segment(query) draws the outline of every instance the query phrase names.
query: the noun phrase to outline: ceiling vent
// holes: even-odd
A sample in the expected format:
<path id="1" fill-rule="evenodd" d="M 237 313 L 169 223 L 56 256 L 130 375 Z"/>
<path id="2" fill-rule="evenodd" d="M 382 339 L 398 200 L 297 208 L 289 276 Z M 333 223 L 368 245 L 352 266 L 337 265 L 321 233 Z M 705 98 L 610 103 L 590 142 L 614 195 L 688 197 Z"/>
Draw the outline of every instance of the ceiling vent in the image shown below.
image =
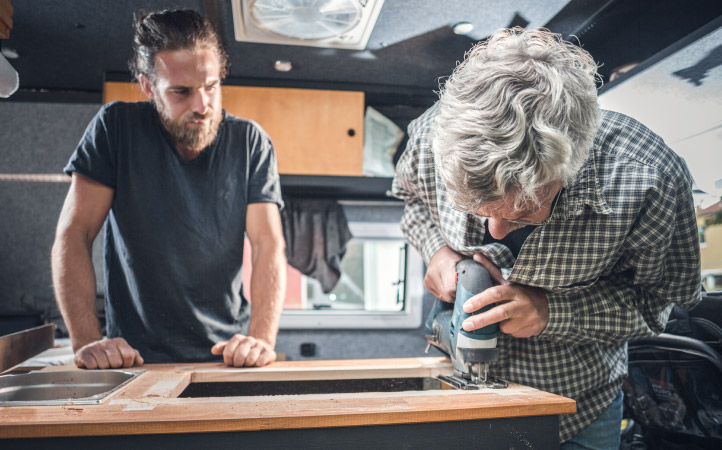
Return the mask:
<path id="1" fill-rule="evenodd" d="M 384 1 L 385 0 L 232 0 L 235 37 L 236 41 L 272 44 L 340 48 L 361 50 L 365 48 Z"/>

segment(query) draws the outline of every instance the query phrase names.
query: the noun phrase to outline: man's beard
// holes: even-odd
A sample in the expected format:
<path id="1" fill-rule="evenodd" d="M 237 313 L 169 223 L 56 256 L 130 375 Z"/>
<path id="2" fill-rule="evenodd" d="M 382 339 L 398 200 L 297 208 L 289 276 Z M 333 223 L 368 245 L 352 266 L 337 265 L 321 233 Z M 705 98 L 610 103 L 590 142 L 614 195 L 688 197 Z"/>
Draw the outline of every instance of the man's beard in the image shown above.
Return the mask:
<path id="1" fill-rule="evenodd" d="M 158 99 L 154 99 L 153 102 L 163 125 L 169 133 L 177 146 L 186 147 L 197 152 L 200 152 L 211 144 L 217 135 L 219 125 L 222 115 L 220 110 L 213 110 L 205 115 L 194 113 L 191 118 L 182 117 L 176 120 L 171 115 L 164 103 Z M 192 120 L 204 120 L 209 119 L 204 125 L 186 125 L 186 123 Z"/>

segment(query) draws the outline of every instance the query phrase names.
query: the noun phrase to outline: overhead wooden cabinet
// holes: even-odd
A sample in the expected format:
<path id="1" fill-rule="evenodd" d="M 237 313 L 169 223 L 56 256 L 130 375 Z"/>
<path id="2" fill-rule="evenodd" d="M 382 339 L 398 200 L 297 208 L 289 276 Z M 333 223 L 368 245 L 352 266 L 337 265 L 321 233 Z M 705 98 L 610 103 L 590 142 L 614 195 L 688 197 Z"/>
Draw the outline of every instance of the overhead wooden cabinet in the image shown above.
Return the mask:
<path id="1" fill-rule="evenodd" d="M 222 89 L 223 95 L 223 105 L 226 111 L 239 117 L 251 119 L 259 123 L 271 137 L 277 154 L 279 173 L 284 174 L 303 175 L 362 176 L 363 160 L 364 92 L 236 86 L 224 85 Z M 147 100 L 137 84 L 126 82 L 109 82 L 105 83 L 104 101 L 138 101 Z"/>

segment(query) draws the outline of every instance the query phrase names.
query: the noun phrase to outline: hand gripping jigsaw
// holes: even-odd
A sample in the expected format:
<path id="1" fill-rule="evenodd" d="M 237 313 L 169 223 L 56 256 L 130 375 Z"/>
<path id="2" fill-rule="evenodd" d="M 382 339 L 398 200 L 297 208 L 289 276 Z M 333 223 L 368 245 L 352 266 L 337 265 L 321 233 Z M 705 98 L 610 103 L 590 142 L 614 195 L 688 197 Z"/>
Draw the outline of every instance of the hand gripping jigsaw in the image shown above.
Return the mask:
<path id="1" fill-rule="evenodd" d="M 498 323 L 492 324 L 477 330 L 465 331 L 462 327 L 462 322 L 473 314 L 463 312 L 463 304 L 473 296 L 493 286 L 491 277 L 482 265 L 470 259 L 466 259 L 459 262 L 456 267 L 457 278 L 456 289 L 456 298 L 453 304 L 437 299 L 425 323 L 425 336 L 428 343 L 438 348 L 450 357 L 454 368 L 454 377 L 440 376 L 441 379 L 461 389 L 479 389 L 483 387 L 504 388 L 508 385 L 505 381 L 492 378 L 488 374 L 489 363 L 498 361 L 499 353 L 497 346 Z M 490 309 L 494 305 L 490 305 L 472 313 L 477 314 Z"/>

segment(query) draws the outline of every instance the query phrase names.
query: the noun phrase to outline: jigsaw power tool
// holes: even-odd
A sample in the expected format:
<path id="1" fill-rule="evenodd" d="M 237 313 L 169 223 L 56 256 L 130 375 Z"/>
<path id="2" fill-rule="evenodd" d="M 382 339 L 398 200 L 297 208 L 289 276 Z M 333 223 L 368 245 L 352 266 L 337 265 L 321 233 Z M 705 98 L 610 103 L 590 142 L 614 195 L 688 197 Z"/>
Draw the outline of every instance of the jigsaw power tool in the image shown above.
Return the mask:
<path id="1" fill-rule="evenodd" d="M 456 300 L 453 304 L 437 299 L 425 323 L 425 336 L 428 343 L 438 348 L 450 357 L 454 368 L 454 377 L 440 376 L 439 378 L 461 389 L 478 389 L 483 387 L 496 388 L 507 388 L 507 382 L 488 376 L 489 363 L 498 361 L 499 354 L 497 346 L 498 324 L 492 324 L 477 330 L 465 331 L 462 327 L 463 321 L 472 315 L 463 311 L 463 304 L 473 296 L 493 286 L 491 277 L 482 265 L 470 259 L 465 259 L 457 264 Z M 477 314 L 494 306 L 490 305 L 472 314 Z"/>

